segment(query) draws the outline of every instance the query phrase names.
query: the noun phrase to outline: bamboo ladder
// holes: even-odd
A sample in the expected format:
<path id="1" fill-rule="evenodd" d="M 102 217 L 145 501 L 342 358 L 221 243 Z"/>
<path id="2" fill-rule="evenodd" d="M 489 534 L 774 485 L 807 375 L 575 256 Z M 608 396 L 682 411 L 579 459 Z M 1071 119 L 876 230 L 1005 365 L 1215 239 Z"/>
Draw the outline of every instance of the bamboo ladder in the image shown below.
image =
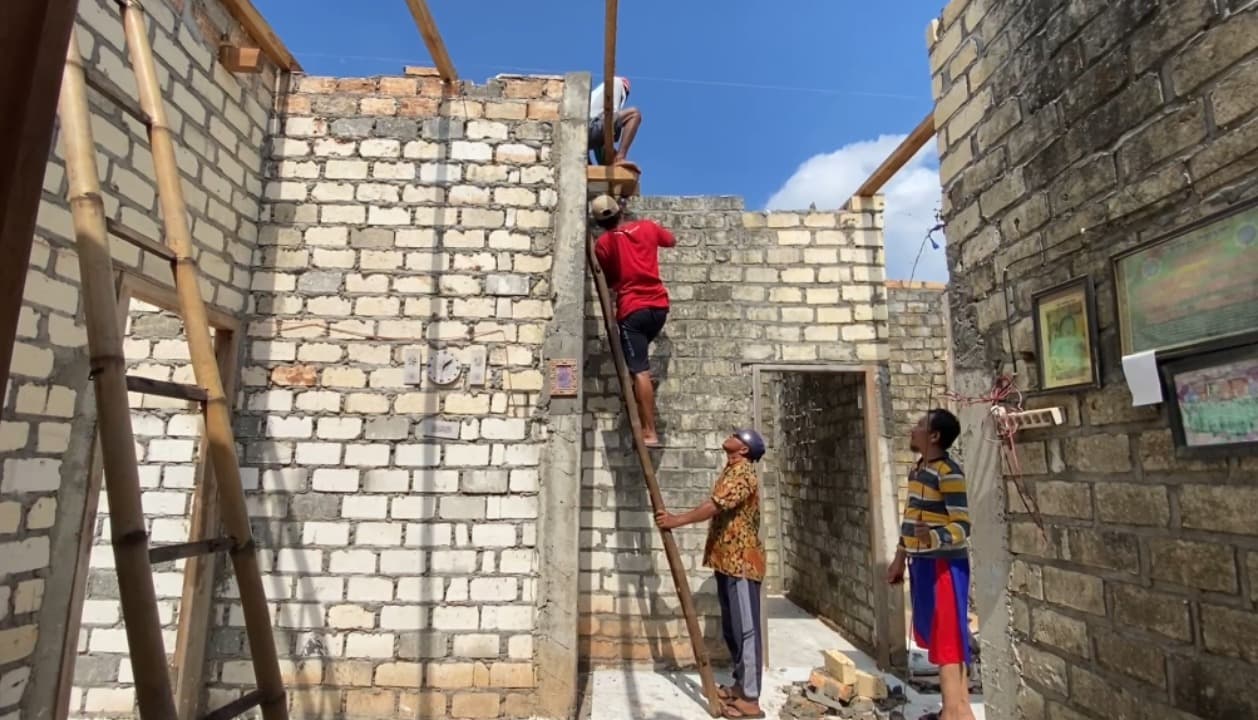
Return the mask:
<path id="1" fill-rule="evenodd" d="M 617 372 L 622 398 L 627 410 L 638 460 L 646 483 L 653 512 L 665 509 L 652 461 L 642 435 L 642 428 L 634 391 L 621 345 L 618 341 L 619 333 L 607 281 L 595 253 L 595 238 L 593 233 L 587 233 L 587 258 L 599 299 L 606 332 Z M 681 605 L 687 630 L 700 676 L 703 692 L 708 701 L 708 712 L 713 718 L 722 715 L 722 703 L 719 698 L 709 655 L 703 637 L 685 569 L 672 530 L 660 530 L 671 573 Z"/>
<path id="2" fill-rule="evenodd" d="M 171 263 L 197 386 L 127 378 L 109 245 L 87 97 L 89 78 L 73 35 L 68 46 L 59 106 L 72 212 L 82 280 L 92 375 L 95 386 L 101 447 L 120 597 L 141 720 L 173 720 L 179 717 L 168 671 L 152 576 L 153 563 L 228 551 L 234 567 L 258 689 L 204 716 L 204 720 L 228 720 L 260 706 L 264 720 L 288 720 L 287 703 L 242 486 L 231 423 L 229 399 L 225 395 L 194 261 L 188 218 L 176 163 L 174 139 L 168 125 L 142 8 L 136 0 L 116 0 L 121 7 L 126 40 L 139 91 L 139 105 L 96 80 L 90 83 L 148 128 L 167 245 L 130 234 L 131 242 Z M 128 397 L 128 390 L 202 402 L 208 459 L 212 468 L 226 536 L 149 549 L 143 511 Z M 182 700 L 202 690 L 199 686 L 179 689 Z M 181 702 L 186 720 L 195 703 Z"/>

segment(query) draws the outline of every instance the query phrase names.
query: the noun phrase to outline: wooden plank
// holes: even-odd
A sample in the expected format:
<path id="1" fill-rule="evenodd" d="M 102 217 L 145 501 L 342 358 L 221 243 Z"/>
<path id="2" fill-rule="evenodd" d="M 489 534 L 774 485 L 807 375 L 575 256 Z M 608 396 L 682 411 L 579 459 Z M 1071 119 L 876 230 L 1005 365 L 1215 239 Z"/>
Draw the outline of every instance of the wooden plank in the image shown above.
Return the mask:
<path id="1" fill-rule="evenodd" d="M 108 232 L 142 250 L 163 258 L 169 262 L 174 262 L 175 254 L 163 244 L 142 234 L 135 230 L 124 225 L 120 222 L 108 218 L 106 222 Z"/>
<path id="2" fill-rule="evenodd" d="M 189 401 L 203 403 L 207 401 L 207 392 L 202 388 L 192 385 L 169 382 L 128 375 L 126 381 L 127 391 Z"/>
<path id="3" fill-rule="evenodd" d="M 917 153 L 935 134 L 934 112 L 927 116 L 869 177 L 854 194 L 857 197 L 869 197 L 877 194 L 888 181 L 914 157 Z"/>
<path id="4" fill-rule="evenodd" d="M 230 45 L 222 45 L 219 49 L 219 62 L 229 71 L 235 73 L 241 73 L 256 74 L 262 71 L 261 57 L 263 52 L 258 48 L 242 47 Z"/>
<path id="5" fill-rule="evenodd" d="M 646 485 L 653 512 L 666 509 L 648 450 L 642 438 L 642 428 L 631 380 L 620 342 L 608 284 L 595 253 L 594 237 L 587 234 L 587 263 L 593 277 L 603 316 L 604 328 L 617 372 L 622 398 L 630 423 L 636 452 Z M 660 533 L 672 577 L 678 596 L 701 681 L 703 694 L 708 702 L 708 712 L 713 717 L 721 716 L 722 704 L 718 697 L 713 671 L 698 619 L 688 579 L 673 532 L 660 529 Z"/>
<path id="6" fill-rule="evenodd" d="M 211 623 L 213 581 L 220 561 L 219 556 L 193 557 L 185 566 L 177 635 L 172 671 L 176 685 L 176 701 L 180 718 L 195 718 L 202 712 L 203 695 L 201 691 L 205 682 L 206 649 Z M 205 440 L 202 438 L 194 480 L 195 489 L 190 524 L 190 537 L 200 537 L 219 532 L 220 522 L 216 481 Z M 227 397 L 234 399 L 238 382 L 237 365 L 242 333 L 219 329 L 215 334 L 215 349 Z"/>
<path id="7" fill-rule="evenodd" d="M 587 184 L 590 195 L 608 194 L 620 197 L 631 197 L 640 193 L 640 174 L 624 166 L 612 166 L 587 166 Z"/>
<path id="8" fill-rule="evenodd" d="M 103 477 L 103 467 L 99 433 L 95 434 L 87 479 L 87 484 L 80 526 L 79 546 L 75 561 L 67 619 L 62 644 L 62 649 L 54 711 L 56 720 L 68 720 L 71 693 L 74 686 L 74 670 L 76 662 L 83 607 L 86 597 L 87 576 L 90 563 L 90 556 L 95 538 L 95 528 Z M 119 328 L 125 330 L 130 302 L 130 291 L 121 273 L 115 273 L 115 281 Z"/>
<path id="9" fill-rule="evenodd" d="M 898 513 L 895 483 L 888 477 L 890 457 L 890 446 L 882 431 L 885 419 L 882 411 L 881 374 L 879 366 L 869 366 L 864 373 L 864 401 L 866 448 L 866 461 L 869 477 L 869 505 L 871 552 L 869 575 L 871 579 L 875 613 L 875 658 L 880 669 L 888 670 L 907 659 L 904 594 L 899 587 L 889 586 L 884 580 L 887 566 L 894 556 L 896 544 L 890 540 L 898 530 Z"/>
<path id="10" fill-rule="evenodd" d="M 301 66 L 276 33 L 250 0 L 222 0 L 229 13 L 241 24 L 244 31 L 259 44 L 262 51 L 282 70 L 292 72 L 301 71 Z"/>
<path id="11" fill-rule="evenodd" d="M 183 543 L 157 546 L 151 547 L 149 551 L 150 563 L 157 564 L 174 560 L 212 554 L 230 549 L 234 543 L 230 538 L 222 537 Z"/>
<path id="12" fill-rule="evenodd" d="M 0 35 L 0 104 L 5 109 L 0 115 L 0 257 L 5 258 L 0 264 L 0 407 L 4 407 L 9 375 L 46 164 L 52 144 L 54 120 L 68 41 L 78 4 L 77 0 L 5 0 Z"/>
<path id="13" fill-rule="evenodd" d="M 615 136 L 614 115 L 614 93 L 618 6 L 618 0 L 606 0 L 605 25 L 604 88 L 603 112 L 604 160 L 610 166 L 615 152 L 614 141 Z"/>
<path id="14" fill-rule="evenodd" d="M 142 109 L 136 99 L 127 95 L 125 91 L 108 77 L 100 71 L 88 66 L 84 66 L 85 79 L 88 86 L 103 96 L 146 127 L 151 126 L 151 118 Z"/>
<path id="15" fill-rule="evenodd" d="M 455 94 L 457 90 L 458 76 L 443 40 L 439 32 L 434 19 L 428 7 L 426 0 L 406 0 L 409 8 L 431 57 L 438 70 L 443 83 L 444 90 L 447 95 Z"/>
<path id="16" fill-rule="evenodd" d="M 174 288 L 153 279 L 132 268 L 120 267 L 119 271 L 124 274 L 124 281 L 134 296 L 138 299 L 172 313 L 178 315 L 180 310 Z M 213 306 L 206 306 L 210 327 L 238 332 L 240 328 L 240 320 L 237 315 Z"/>

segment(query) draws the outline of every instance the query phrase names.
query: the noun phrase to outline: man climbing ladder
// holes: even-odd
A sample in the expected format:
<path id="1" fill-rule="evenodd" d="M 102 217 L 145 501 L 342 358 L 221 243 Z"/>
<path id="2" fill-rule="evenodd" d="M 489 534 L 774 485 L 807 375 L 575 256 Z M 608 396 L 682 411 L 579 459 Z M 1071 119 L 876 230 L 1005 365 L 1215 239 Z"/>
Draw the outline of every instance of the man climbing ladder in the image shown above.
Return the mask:
<path id="1" fill-rule="evenodd" d="M 595 253 L 611 288 L 616 292 L 616 318 L 626 363 L 633 380 L 634 391 L 641 420 L 643 443 L 649 447 L 658 449 L 661 445 L 655 422 L 654 390 L 648 353 L 650 345 L 663 329 L 669 310 L 669 295 L 660 277 L 658 247 L 675 247 L 676 241 L 672 233 L 649 219 L 622 222 L 622 211 L 618 202 L 610 196 L 602 194 L 593 201 L 593 212 L 597 225 L 605 231 L 596 241 Z"/>

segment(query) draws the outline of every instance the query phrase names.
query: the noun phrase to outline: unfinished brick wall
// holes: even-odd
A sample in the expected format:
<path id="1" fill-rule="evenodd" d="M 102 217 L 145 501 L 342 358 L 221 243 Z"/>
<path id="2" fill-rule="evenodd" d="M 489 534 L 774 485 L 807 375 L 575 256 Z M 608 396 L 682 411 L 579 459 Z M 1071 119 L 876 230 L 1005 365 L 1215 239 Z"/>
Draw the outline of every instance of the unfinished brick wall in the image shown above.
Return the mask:
<path id="1" fill-rule="evenodd" d="M 10 388 L 0 424 L 0 452 L 5 453 L 0 493 L 0 545 L 8 572 L 0 582 L 0 712 L 8 717 L 45 713 L 54 707 L 73 578 L 88 569 L 76 567 L 95 420 L 78 288 L 78 269 L 60 141 L 56 140 L 47 167 Z M 144 3 L 171 123 L 184 145 L 179 160 L 207 302 L 234 314 L 245 310 L 261 191 L 262 160 L 276 74 L 269 66 L 260 75 L 232 76 L 215 61 L 219 34 L 239 34 L 239 28 L 218 1 L 192 3 Z M 92 92 L 90 97 L 106 215 L 153 238 L 160 237 L 152 160 L 144 130 L 108 100 Z M 76 25 L 83 59 L 135 98 L 135 84 L 127 58 L 117 4 L 106 0 L 82 0 Z M 133 717 L 133 696 L 124 662 L 117 671 L 101 673 L 99 690 L 71 694 L 71 715 Z M 160 284 L 172 281 L 169 266 L 116 239 L 111 244 L 115 268 Z M 85 626 L 81 637 L 68 639 L 90 655 L 96 626 Z M 97 597 L 109 597 L 108 587 L 93 583 L 90 590 Z M 101 627 L 97 648 L 113 629 Z M 93 576 L 114 576 L 102 567 Z"/>
<path id="2" fill-rule="evenodd" d="M 669 447 L 654 454 L 666 505 L 679 511 L 699 505 L 709 493 L 725 461 L 719 446 L 733 426 L 751 423 L 752 388 L 750 364 L 876 363 L 887 360 L 887 317 L 883 291 L 883 259 L 880 199 L 861 212 L 745 213 L 740 200 L 728 198 L 641 198 L 633 202 L 634 212 L 662 223 L 678 236 L 677 248 L 660 250 L 661 269 L 673 302 L 667 325 L 653 351 L 652 368 L 661 380 L 657 396 L 661 430 Z M 587 289 L 585 389 L 587 452 L 582 497 L 582 633 L 589 661 L 596 664 L 622 661 L 687 663 L 692 655 L 631 440 L 593 290 Z M 706 527 L 700 526 L 675 533 L 700 610 L 705 617 L 705 634 L 717 657 L 724 657 L 712 571 L 701 566 Z M 772 548 L 777 542 L 778 512 L 773 485 L 765 485 L 765 532 Z M 777 567 L 776 549 L 770 557 L 770 569 Z"/>
<path id="3" fill-rule="evenodd" d="M 1258 501 L 1253 458 L 1187 461 L 1175 455 L 1164 407 L 1133 408 L 1121 368 L 1111 256 L 1258 193 L 1258 6 L 1242 0 L 1092 3 L 955 0 L 947 6 L 932 53 L 945 201 L 958 381 L 977 393 L 990 383 L 993 366 L 1011 370 L 1010 357 L 1034 350 L 1029 296 L 1074 276 L 1089 275 L 1097 287 L 1102 389 L 1039 397 L 1031 405 L 1064 407 L 1066 424 L 1022 436 L 1017 452 L 1047 526 L 1044 538 L 1009 491 L 1006 546 L 1013 559 L 1007 606 L 991 610 L 996 615 L 1012 612 L 1012 639 L 984 634 L 984 681 L 994 713 L 1028 718 L 1131 717 L 1231 719 L 1258 716 L 1252 640 L 1258 632 L 1256 524 L 1243 510 Z M 975 547 L 976 567 L 998 567 L 1011 559 L 998 540 Z M 1028 390 L 1038 386 L 1033 365 L 1019 358 L 1016 368 Z M 975 517 L 976 525 L 1004 522 L 998 511 Z M 1020 662 L 1020 678 L 995 679 Z"/>
<path id="4" fill-rule="evenodd" d="M 782 390 L 776 412 L 780 426 L 779 440 L 781 488 L 781 519 L 786 595 L 797 604 L 836 623 L 847 639 L 869 650 L 875 645 L 875 615 L 871 556 L 870 480 L 866 446 L 865 417 L 862 401 L 865 390 L 863 373 L 786 372 L 782 374 Z"/>
<path id="5" fill-rule="evenodd" d="M 946 285 L 921 282 L 888 281 L 886 285 L 888 302 L 891 363 L 890 390 L 893 419 L 893 434 L 894 470 L 900 502 L 904 502 L 908 474 L 916 460 L 916 454 L 910 450 L 909 434 L 924 412 L 931 408 L 950 406 L 945 394 L 948 389 L 948 321 Z"/>
<path id="6" fill-rule="evenodd" d="M 554 298 L 551 281 L 557 191 L 554 134 L 563 80 L 503 78 L 444 102 L 436 76 L 354 79 L 299 77 L 273 148 L 267 185 L 243 385 L 247 399 L 238 424 L 248 464 L 260 473 L 253 506 L 269 596 L 276 608 L 276 636 L 295 716 L 307 718 L 528 717 L 533 697 L 539 467 L 545 438 L 541 346 L 550 328 Z M 239 608 L 229 583 L 219 593 L 223 622 L 213 630 L 211 705 L 222 703 L 253 687 Z M 466 369 L 452 386 L 407 377 L 404 365 L 412 352 L 423 362 L 441 348 L 465 361 L 485 360 L 479 378 Z"/>

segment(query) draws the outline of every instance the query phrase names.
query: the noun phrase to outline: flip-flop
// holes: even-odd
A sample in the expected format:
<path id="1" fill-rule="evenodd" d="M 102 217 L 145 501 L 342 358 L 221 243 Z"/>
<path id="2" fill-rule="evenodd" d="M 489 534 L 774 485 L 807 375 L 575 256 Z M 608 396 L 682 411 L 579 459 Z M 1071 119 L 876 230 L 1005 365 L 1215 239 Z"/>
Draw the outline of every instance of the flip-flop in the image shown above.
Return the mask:
<path id="1" fill-rule="evenodd" d="M 733 704 L 724 704 L 722 714 L 724 718 L 728 718 L 734 720 L 753 720 L 765 718 L 766 714 L 762 711 L 757 714 L 746 714 L 741 711 Z"/>
<path id="2" fill-rule="evenodd" d="M 718 698 L 723 701 L 728 701 L 734 698 L 734 686 L 730 686 L 718 684 L 716 693 Z"/>

